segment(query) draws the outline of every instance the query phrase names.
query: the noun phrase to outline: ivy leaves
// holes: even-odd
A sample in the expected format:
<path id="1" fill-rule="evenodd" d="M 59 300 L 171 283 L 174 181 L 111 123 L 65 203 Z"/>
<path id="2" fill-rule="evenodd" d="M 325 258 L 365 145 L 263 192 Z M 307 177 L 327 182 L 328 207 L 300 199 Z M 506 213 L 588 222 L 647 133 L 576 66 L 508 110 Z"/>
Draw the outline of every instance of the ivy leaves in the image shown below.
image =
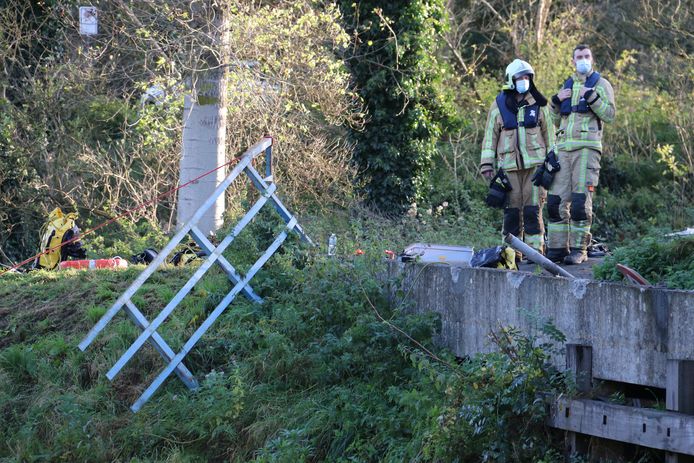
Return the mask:
<path id="1" fill-rule="evenodd" d="M 428 177 L 437 143 L 450 111 L 441 95 L 441 83 L 444 73 L 444 66 L 436 57 L 436 34 L 444 28 L 445 9 L 442 0 L 419 0 L 407 2 L 391 2 L 385 5 L 376 1 L 366 1 L 358 3 L 343 2 L 342 8 L 355 41 L 348 63 L 369 111 L 369 119 L 364 130 L 356 133 L 355 159 L 365 180 L 364 188 L 368 202 L 382 210 L 398 214 L 428 191 Z"/>

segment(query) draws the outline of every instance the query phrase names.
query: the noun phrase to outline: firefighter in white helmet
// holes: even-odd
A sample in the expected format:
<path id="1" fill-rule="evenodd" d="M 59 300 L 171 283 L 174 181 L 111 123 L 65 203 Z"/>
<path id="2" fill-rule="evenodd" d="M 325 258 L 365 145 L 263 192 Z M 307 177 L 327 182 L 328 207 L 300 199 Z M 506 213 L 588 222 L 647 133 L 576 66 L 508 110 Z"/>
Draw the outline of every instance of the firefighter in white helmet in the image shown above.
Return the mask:
<path id="1" fill-rule="evenodd" d="M 488 115 L 481 153 L 480 172 L 486 179 L 493 179 L 487 203 L 493 207 L 504 207 L 503 234 L 512 233 L 541 253 L 544 249 L 544 226 L 541 213 L 546 193 L 544 189 L 533 184 L 531 180 L 537 166 L 543 164 L 548 153 L 555 143 L 554 130 L 546 99 L 535 86 L 533 68 L 525 61 L 516 58 L 506 69 L 505 85 L 492 104 Z M 497 193 L 507 177 L 506 196 Z"/>

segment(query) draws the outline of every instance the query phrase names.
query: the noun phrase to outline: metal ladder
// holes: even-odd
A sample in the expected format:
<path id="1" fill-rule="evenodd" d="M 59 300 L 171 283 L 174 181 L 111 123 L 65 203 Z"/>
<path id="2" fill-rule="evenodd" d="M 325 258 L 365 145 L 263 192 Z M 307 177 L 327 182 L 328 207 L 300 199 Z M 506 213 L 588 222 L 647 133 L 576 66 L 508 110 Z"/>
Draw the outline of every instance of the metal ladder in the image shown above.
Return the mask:
<path id="1" fill-rule="evenodd" d="M 198 388 L 198 383 L 183 362 L 184 358 L 221 314 L 241 291 L 250 300 L 261 303 L 262 299 L 254 292 L 249 282 L 268 260 L 280 247 L 291 231 L 298 233 L 304 241 L 314 244 L 276 195 L 276 186 L 272 177 L 272 138 L 266 137 L 246 151 L 233 169 L 189 221 L 183 226 L 150 264 L 123 293 L 77 346 L 84 351 L 122 308 L 142 332 L 108 372 L 106 376 L 111 381 L 146 342 L 150 343 L 164 359 L 167 365 L 130 408 L 136 413 L 174 371 L 190 390 Z M 219 265 L 234 286 L 193 334 L 178 353 L 174 352 L 162 337 L 156 331 L 197 283 L 214 264 Z M 208 256 L 184 285 L 151 323 L 133 303 L 131 298 L 186 236 L 190 236 Z M 215 247 L 197 227 L 199 220 L 241 173 L 246 173 L 261 196 L 224 239 Z M 251 267 L 245 276 L 241 276 L 222 254 L 269 200 L 286 224 L 285 228 Z M 265 152 L 266 178 L 262 177 L 252 164 L 253 159 Z"/>

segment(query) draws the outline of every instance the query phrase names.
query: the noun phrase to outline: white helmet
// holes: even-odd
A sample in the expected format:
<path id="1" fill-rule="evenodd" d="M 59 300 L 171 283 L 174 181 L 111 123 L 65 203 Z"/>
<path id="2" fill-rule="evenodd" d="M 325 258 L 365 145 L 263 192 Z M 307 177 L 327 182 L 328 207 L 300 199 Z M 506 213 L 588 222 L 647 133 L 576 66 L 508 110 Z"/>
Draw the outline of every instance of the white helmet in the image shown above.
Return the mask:
<path id="1" fill-rule="evenodd" d="M 516 59 L 508 65 L 505 72 L 506 84 L 504 88 L 511 90 L 515 89 L 515 85 L 514 80 L 522 76 L 527 75 L 534 77 L 534 73 L 533 69 L 529 63 L 520 59 Z"/>

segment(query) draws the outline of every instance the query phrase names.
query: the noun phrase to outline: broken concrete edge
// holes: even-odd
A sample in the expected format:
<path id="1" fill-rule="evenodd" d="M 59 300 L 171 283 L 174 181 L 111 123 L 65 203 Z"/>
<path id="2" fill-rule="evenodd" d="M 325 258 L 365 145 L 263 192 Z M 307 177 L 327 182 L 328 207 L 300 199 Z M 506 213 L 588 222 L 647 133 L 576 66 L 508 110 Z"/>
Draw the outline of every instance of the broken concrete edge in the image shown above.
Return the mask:
<path id="1" fill-rule="evenodd" d="M 523 270 L 514 270 L 483 267 L 474 267 L 455 265 L 442 262 L 421 264 L 418 262 L 405 262 L 388 259 L 383 259 L 391 268 L 397 266 L 402 271 L 408 266 L 421 266 L 447 268 L 451 273 L 451 277 L 455 279 L 459 276 L 461 270 L 465 269 L 486 272 L 498 272 L 510 275 L 524 275 L 522 276 L 509 276 L 509 278 L 519 278 L 522 280 L 525 276 L 529 276 L 551 280 L 578 281 L 597 284 L 601 286 L 606 285 L 610 286 L 634 288 L 641 291 L 648 290 L 656 290 L 677 293 L 685 293 L 694 295 L 694 290 L 676 289 L 668 288 L 657 286 L 642 286 L 627 282 L 620 282 L 604 280 L 597 280 L 590 278 L 569 278 L 558 275 L 551 275 L 544 273 L 539 274 L 531 271 Z"/>

